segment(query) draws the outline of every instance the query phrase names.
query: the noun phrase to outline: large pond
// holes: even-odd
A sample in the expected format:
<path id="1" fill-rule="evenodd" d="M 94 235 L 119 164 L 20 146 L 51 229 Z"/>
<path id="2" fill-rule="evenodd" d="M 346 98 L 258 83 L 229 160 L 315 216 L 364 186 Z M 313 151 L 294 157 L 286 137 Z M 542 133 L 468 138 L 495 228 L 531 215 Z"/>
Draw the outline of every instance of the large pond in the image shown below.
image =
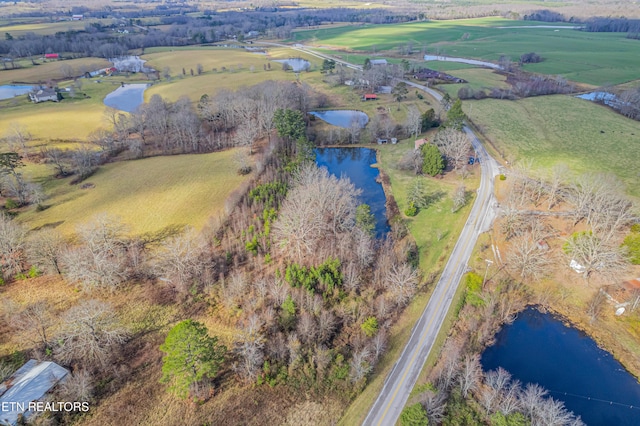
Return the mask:
<path id="1" fill-rule="evenodd" d="M 482 367 L 486 371 L 502 367 L 523 383 L 537 383 L 549 391 L 549 396 L 564 402 L 566 407 L 577 415 L 588 425 L 640 425 L 640 383 L 617 361 L 607 352 L 599 348 L 593 340 L 577 329 L 565 326 L 559 319 L 549 314 L 543 314 L 537 310 L 530 308 L 521 313 L 512 325 L 504 327 L 497 335 L 495 344 L 485 350 L 482 356 Z"/>
<path id="2" fill-rule="evenodd" d="M 353 122 L 357 122 L 360 128 L 364 128 L 370 119 L 367 114 L 361 111 L 351 110 L 328 110 L 324 111 L 313 111 L 309 113 L 332 125 L 345 128 L 351 128 Z"/>
<path id="3" fill-rule="evenodd" d="M 144 92 L 148 86 L 147 84 L 125 84 L 107 95 L 104 100 L 105 105 L 120 110 L 128 112 L 134 112 L 144 101 Z"/>
<path id="4" fill-rule="evenodd" d="M 276 62 L 286 64 L 295 72 L 299 72 L 308 70 L 311 65 L 309 61 L 299 58 L 288 58 L 290 59 L 278 60 L 273 60 Z"/>
<path id="5" fill-rule="evenodd" d="M 376 181 L 379 175 L 379 169 L 370 166 L 376 163 L 376 151 L 368 148 L 319 148 L 315 150 L 316 156 L 316 162 L 319 167 L 326 167 L 330 173 L 338 177 L 347 176 L 355 186 L 363 191 L 360 197 L 361 202 L 369 205 L 376 221 L 375 233 L 377 238 L 383 237 L 390 229 L 386 215 L 386 197 L 381 184 Z"/>
<path id="6" fill-rule="evenodd" d="M 32 86 L 20 85 L 0 85 L 0 100 L 11 99 L 11 98 L 29 93 L 32 89 Z"/>

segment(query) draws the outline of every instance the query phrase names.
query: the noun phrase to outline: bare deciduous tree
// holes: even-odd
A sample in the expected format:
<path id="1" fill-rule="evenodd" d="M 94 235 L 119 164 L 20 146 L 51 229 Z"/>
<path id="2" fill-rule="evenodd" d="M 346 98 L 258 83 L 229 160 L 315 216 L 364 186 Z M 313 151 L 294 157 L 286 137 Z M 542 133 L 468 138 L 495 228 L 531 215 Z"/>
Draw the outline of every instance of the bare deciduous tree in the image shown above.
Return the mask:
<path id="1" fill-rule="evenodd" d="M 15 274 L 23 272 L 24 268 L 26 237 L 26 230 L 20 225 L 16 223 L 4 214 L 0 214 L 0 266 L 4 279 L 9 278 L 14 276 Z"/>
<path id="2" fill-rule="evenodd" d="M 350 362 L 350 379 L 352 383 L 357 383 L 366 377 L 373 368 L 369 361 L 370 353 L 368 348 L 364 348 L 359 350 L 354 351 L 352 358 Z"/>
<path id="3" fill-rule="evenodd" d="M 238 355 L 239 361 L 234 365 L 234 369 L 242 378 L 248 382 L 253 382 L 257 377 L 263 364 L 264 356 L 263 350 L 265 341 L 264 337 L 260 331 L 262 324 L 261 320 L 257 316 L 252 316 L 239 334 L 235 338 L 234 352 Z"/>
<path id="4" fill-rule="evenodd" d="M 285 256 L 300 263 L 305 263 L 305 259 L 308 255 L 307 264 L 316 259 L 326 243 L 340 234 L 351 230 L 355 225 L 355 214 L 357 203 L 357 197 L 361 192 L 347 179 L 339 179 L 329 174 L 325 168 L 318 168 L 311 164 L 301 167 L 296 176 L 294 186 L 289 192 L 283 204 L 278 218 L 273 227 L 273 236 L 277 246 Z"/>
<path id="5" fill-rule="evenodd" d="M 193 229 L 189 228 L 181 234 L 164 241 L 159 249 L 155 254 L 154 260 L 155 269 L 162 280 L 169 283 L 182 292 L 186 292 L 203 269 L 203 262 L 201 258 L 205 248 L 204 243 Z"/>
<path id="6" fill-rule="evenodd" d="M 459 185 L 456 189 L 453 195 L 453 205 L 451 210 L 453 214 L 454 213 L 461 209 L 465 205 L 467 200 L 466 189 L 464 185 Z"/>
<path id="7" fill-rule="evenodd" d="M 422 128 L 422 120 L 420 112 L 414 105 L 408 107 L 406 120 L 405 123 L 405 128 L 408 133 L 416 139 L 421 132 Z"/>
<path id="8" fill-rule="evenodd" d="M 65 248 L 65 242 L 61 234 L 57 231 L 53 229 L 43 229 L 30 234 L 28 239 L 27 250 L 28 257 L 32 263 L 44 271 L 52 273 L 61 274 L 61 255 Z"/>
<path id="9" fill-rule="evenodd" d="M 126 228 L 118 218 L 104 214 L 101 214 L 92 222 L 78 228 L 81 245 L 65 251 L 62 255 L 62 261 L 66 274 L 71 280 L 80 284 L 86 289 L 91 289 L 95 287 L 105 287 L 113 290 L 129 276 L 125 234 Z"/>
<path id="10" fill-rule="evenodd" d="M 548 235 L 540 221 L 534 220 L 530 220 L 528 229 L 523 232 L 519 232 L 519 235 L 512 240 L 507 253 L 506 260 L 509 269 L 523 279 L 527 280 L 530 279 L 536 281 L 540 279 L 546 274 L 551 263 L 547 250 L 542 242 Z"/>
<path id="11" fill-rule="evenodd" d="M 64 400 L 73 401 L 89 402 L 92 398 L 94 389 L 90 373 L 86 369 L 82 369 L 73 372 L 73 374 L 67 376 L 60 386 L 60 395 Z"/>
<path id="12" fill-rule="evenodd" d="M 22 332 L 27 340 L 31 341 L 35 344 L 39 345 L 42 350 L 49 346 L 49 332 L 54 323 L 54 321 L 49 303 L 43 300 L 29 304 L 28 306 L 17 315 L 12 316 L 12 325 Z"/>
<path id="13" fill-rule="evenodd" d="M 479 359 L 479 355 L 467 355 L 463 358 L 460 371 L 458 375 L 458 381 L 462 395 L 465 399 L 471 391 L 476 390 L 480 382 L 481 376 L 481 368 Z"/>
<path id="14" fill-rule="evenodd" d="M 125 342 L 127 338 L 127 331 L 120 326 L 113 309 L 110 304 L 96 300 L 87 300 L 70 309 L 64 314 L 60 332 L 56 339 L 59 345 L 55 353 L 61 361 L 68 364 L 74 361 L 80 362 L 87 368 L 95 367 L 97 363 L 101 367 L 106 367 L 115 347 Z"/>
<path id="15" fill-rule="evenodd" d="M 57 148 L 51 147 L 41 147 L 41 153 L 46 162 L 53 165 L 53 166 L 57 172 L 57 175 L 61 177 L 67 176 L 70 172 L 71 167 L 70 162 L 70 156 L 68 151 Z"/>
<path id="16" fill-rule="evenodd" d="M 567 240 L 564 246 L 564 250 L 568 257 L 578 263 L 582 268 L 581 272 L 584 279 L 588 281 L 594 276 L 611 281 L 615 281 L 629 268 L 629 262 L 626 256 L 626 251 L 624 247 L 621 247 L 610 239 L 605 239 L 601 238 L 591 231 L 586 231 L 574 234 Z"/>
<path id="17" fill-rule="evenodd" d="M 386 278 L 388 288 L 396 304 L 400 306 L 406 305 L 414 295 L 417 289 L 418 279 L 417 273 L 411 266 L 406 263 L 394 264 L 388 272 Z"/>
<path id="18" fill-rule="evenodd" d="M 457 171 L 467 164 L 468 157 L 472 146 L 468 135 L 464 132 L 448 127 L 438 132 L 434 140 L 435 145 L 438 147 L 445 157 L 450 165 Z"/>

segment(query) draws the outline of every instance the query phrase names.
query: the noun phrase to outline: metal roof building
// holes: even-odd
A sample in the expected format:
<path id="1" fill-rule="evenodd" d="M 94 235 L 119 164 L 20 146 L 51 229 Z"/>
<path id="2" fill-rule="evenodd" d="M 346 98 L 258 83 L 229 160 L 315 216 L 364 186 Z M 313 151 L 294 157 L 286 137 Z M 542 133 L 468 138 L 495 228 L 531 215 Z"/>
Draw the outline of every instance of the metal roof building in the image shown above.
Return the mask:
<path id="1" fill-rule="evenodd" d="M 52 362 L 46 361 L 40 362 L 34 359 L 31 359 L 19 369 L 8 379 L 0 385 L 0 425 L 16 425 L 18 418 L 21 414 L 25 417 L 29 417 L 32 413 L 29 410 L 29 403 L 33 401 L 38 401 L 58 383 L 69 374 L 68 370 Z"/>

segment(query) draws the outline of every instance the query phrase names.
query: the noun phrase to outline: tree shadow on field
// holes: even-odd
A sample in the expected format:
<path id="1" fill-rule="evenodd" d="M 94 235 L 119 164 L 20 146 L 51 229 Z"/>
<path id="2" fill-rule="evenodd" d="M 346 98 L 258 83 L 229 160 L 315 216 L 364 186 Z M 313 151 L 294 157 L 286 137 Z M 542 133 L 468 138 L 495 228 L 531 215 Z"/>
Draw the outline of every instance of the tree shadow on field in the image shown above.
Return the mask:
<path id="1" fill-rule="evenodd" d="M 439 190 L 429 194 L 426 194 L 424 200 L 427 207 L 428 207 L 438 202 L 444 198 L 447 194 L 445 191 Z"/>

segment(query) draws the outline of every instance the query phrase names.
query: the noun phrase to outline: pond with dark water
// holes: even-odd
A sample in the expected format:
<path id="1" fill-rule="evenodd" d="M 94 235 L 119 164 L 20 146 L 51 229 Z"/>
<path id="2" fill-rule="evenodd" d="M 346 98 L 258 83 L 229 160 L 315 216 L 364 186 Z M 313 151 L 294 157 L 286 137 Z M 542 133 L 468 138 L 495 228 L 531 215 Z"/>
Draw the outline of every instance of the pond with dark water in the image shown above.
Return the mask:
<path id="1" fill-rule="evenodd" d="M 368 148 L 315 148 L 316 164 L 320 167 L 326 167 L 330 173 L 338 177 L 347 176 L 357 188 L 362 190 L 360 201 L 369 205 L 376 221 L 375 232 L 377 238 L 383 238 L 390 230 L 386 215 L 386 197 L 381 184 L 376 181 L 379 175 L 379 169 L 370 166 L 376 163 L 376 151 Z"/>
<path id="2" fill-rule="evenodd" d="M 609 353 L 599 348 L 595 342 L 584 333 L 574 328 L 566 326 L 561 320 L 550 314 L 544 314 L 533 308 L 529 308 L 519 314 L 517 319 L 510 325 L 504 327 L 496 336 L 496 343 L 484 351 L 481 361 L 484 371 L 493 370 L 502 367 L 523 383 L 536 383 L 548 390 L 551 397 L 564 402 L 567 409 L 580 416 L 587 425 L 635 426 L 640 425 L 640 383 Z"/>
<path id="3" fill-rule="evenodd" d="M 10 99 L 20 95 L 24 95 L 28 93 L 33 89 L 32 86 L 22 85 L 0 85 L 0 100 Z"/>
<path id="4" fill-rule="evenodd" d="M 351 110 L 327 110 L 325 111 L 312 111 L 310 114 L 328 123 L 338 127 L 351 128 L 353 122 L 357 122 L 360 128 L 364 128 L 370 119 L 367 114 L 361 111 Z"/>
<path id="5" fill-rule="evenodd" d="M 148 84 L 125 84 L 107 95 L 104 100 L 105 105 L 122 111 L 133 112 L 144 102 L 144 92 L 148 86 Z"/>

